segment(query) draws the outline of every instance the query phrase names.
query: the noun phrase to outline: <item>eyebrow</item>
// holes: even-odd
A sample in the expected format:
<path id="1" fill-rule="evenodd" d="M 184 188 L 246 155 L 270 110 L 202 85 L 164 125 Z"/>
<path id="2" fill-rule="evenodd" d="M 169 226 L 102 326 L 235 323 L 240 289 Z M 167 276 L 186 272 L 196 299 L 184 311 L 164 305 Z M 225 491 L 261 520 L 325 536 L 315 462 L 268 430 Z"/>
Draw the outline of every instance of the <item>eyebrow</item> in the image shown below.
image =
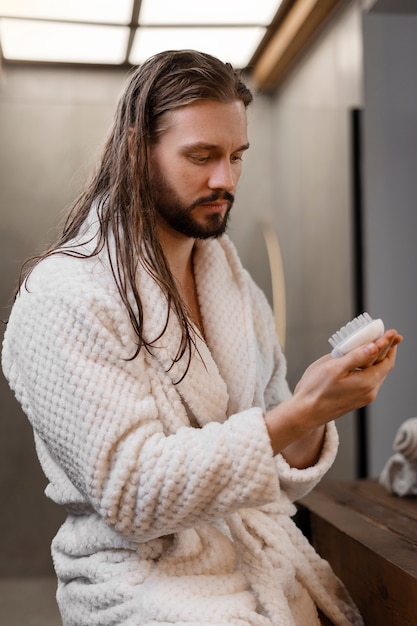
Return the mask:
<path id="1" fill-rule="evenodd" d="M 201 142 L 197 142 L 195 143 L 187 144 L 181 147 L 181 152 L 186 153 L 192 150 L 197 150 L 218 151 L 220 148 L 220 146 L 216 144 L 212 144 Z M 232 151 L 233 153 L 246 151 L 250 146 L 249 142 Z"/>

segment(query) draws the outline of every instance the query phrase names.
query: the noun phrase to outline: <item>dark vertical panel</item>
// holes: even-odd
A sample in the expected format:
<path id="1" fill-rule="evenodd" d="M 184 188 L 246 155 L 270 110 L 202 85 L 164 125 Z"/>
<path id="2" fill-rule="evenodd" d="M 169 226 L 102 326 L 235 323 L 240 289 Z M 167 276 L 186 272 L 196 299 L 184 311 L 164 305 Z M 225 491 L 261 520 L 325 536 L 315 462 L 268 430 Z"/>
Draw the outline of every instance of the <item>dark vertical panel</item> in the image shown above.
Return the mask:
<path id="1" fill-rule="evenodd" d="M 352 172 L 352 202 L 353 246 L 354 302 L 355 316 L 365 311 L 363 259 L 364 255 L 363 246 L 363 219 L 362 212 L 363 208 L 362 197 L 362 156 L 361 133 L 361 109 L 352 109 L 351 114 L 351 130 L 352 160 L 351 164 Z M 366 478 L 368 474 L 368 438 L 366 406 L 356 412 L 356 473 L 358 478 Z"/>

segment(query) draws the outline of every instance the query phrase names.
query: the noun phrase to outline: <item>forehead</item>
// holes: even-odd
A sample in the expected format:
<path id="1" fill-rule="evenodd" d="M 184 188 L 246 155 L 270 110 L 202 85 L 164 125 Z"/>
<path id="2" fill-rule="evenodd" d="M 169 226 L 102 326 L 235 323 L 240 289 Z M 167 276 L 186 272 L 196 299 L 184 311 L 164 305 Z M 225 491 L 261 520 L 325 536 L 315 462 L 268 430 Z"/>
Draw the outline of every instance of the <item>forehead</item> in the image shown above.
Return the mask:
<path id="1" fill-rule="evenodd" d="M 228 102 L 221 102 L 205 100 L 201 100 L 173 110 L 165 114 L 163 122 L 163 131 L 158 143 L 174 144 L 178 146 L 196 143 L 205 143 L 209 145 L 224 146 L 225 149 L 234 150 L 247 143 L 247 121 L 245 105 L 239 100 Z"/>

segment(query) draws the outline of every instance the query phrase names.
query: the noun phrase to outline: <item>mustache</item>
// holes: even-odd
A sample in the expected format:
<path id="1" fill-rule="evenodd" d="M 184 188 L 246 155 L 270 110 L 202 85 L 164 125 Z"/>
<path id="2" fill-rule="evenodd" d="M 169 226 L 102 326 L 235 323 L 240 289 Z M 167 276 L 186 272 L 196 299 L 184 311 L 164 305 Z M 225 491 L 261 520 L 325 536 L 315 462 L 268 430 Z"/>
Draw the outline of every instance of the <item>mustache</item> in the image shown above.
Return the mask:
<path id="1" fill-rule="evenodd" d="M 199 198 L 189 207 L 188 212 L 190 212 L 197 206 L 204 204 L 209 204 L 221 200 L 226 200 L 229 204 L 230 209 L 234 201 L 234 195 L 227 191 L 221 192 L 214 192 L 209 196 Z"/>

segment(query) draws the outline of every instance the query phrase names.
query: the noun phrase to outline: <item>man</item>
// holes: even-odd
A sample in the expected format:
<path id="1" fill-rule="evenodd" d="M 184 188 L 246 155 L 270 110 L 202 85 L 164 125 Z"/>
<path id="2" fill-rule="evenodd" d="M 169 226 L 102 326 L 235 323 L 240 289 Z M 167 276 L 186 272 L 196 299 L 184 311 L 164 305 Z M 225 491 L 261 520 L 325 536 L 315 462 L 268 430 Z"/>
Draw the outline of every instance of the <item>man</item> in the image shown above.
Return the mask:
<path id="1" fill-rule="evenodd" d="M 253 97 L 232 68 L 203 53 L 183 51 L 158 54 L 133 73 L 119 104 L 98 172 L 74 207 L 60 241 L 40 259 L 19 290 L 4 339 L 3 370 L 32 424 L 39 458 L 48 480 L 47 495 L 67 509 L 68 517 L 53 541 L 52 552 L 58 579 L 58 601 L 64 626 L 157 625 L 313 626 L 320 624 L 319 612 L 328 616 L 334 624 L 363 624 L 358 611 L 326 562 L 321 560 L 291 520 L 295 508 L 292 502 L 313 488 L 332 463 L 338 446 L 334 419 L 373 400 L 393 364 L 400 336 L 394 331 L 338 360 L 327 355 L 309 367 L 291 396 L 285 378 L 285 361 L 274 335 L 273 317 L 264 297 L 242 267 L 231 243 L 224 233 L 248 142 L 245 110 Z"/>

